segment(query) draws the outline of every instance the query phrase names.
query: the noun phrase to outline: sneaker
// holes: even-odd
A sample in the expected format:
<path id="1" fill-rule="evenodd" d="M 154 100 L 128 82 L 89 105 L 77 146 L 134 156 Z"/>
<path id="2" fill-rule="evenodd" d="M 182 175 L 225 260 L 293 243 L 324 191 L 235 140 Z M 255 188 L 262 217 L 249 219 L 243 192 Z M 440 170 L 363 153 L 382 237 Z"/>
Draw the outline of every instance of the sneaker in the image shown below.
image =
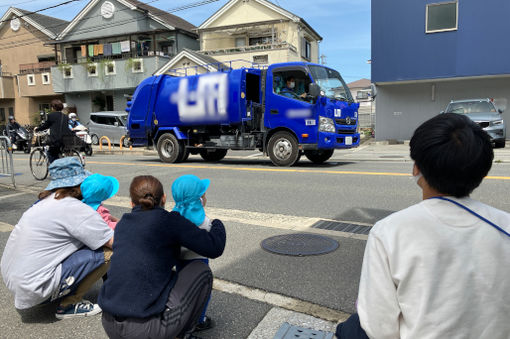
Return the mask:
<path id="1" fill-rule="evenodd" d="M 205 320 L 202 322 L 197 324 L 194 331 L 197 332 L 207 330 L 213 328 L 215 324 L 214 325 L 214 321 L 210 318 L 211 317 L 205 316 Z"/>
<path id="2" fill-rule="evenodd" d="M 56 314 L 55 315 L 57 319 L 62 319 L 75 317 L 90 316 L 100 313 L 102 311 L 99 305 L 91 303 L 91 301 L 83 300 L 75 304 L 66 306 L 67 307 L 58 306 L 56 310 Z"/>

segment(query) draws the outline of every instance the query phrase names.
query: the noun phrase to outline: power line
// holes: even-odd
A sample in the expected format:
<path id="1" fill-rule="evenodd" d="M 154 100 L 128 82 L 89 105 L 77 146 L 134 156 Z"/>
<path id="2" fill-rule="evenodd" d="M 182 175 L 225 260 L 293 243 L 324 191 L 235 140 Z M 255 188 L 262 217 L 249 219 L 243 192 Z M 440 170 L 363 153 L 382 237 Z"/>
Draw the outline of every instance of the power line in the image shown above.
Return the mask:
<path id="1" fill-rule="evenodd" d="M 108 29 L 114 27 L 123 25 L 128 23 L 140 21 L 148 19 L 145 17 L 140 18 L 132 18 L 110 23 L 111 24 L 104 24 L 93 26 L 72 32 L 75 33 L 88 33 L 94 31 L 98 29 Z M 31 39 L 24 40 L 8 43 L 0 44 L 0 48 L 7 49 L 14 48 L 26 45 L 39 40 L 35 38 L 29 38 Z M 215 2 L 220 0 L 206 0 L 175 8 L 170 11 L 174 12 L 190 8 L 198 7 L 204 5 Z M 59 27 L 64 25 L 66 26 L 70 24 L 66 22 L 67 23 L 46 27 L 44 28 L 54 28 Z M 91 16 L 82 18 L 82 20 L 96 17 L 100 17 L 102 15 L 95 15 Z M 32 35 L 29 33 L 24 33 L 19 35 L 13 36 L 13 38 L 17 38 L 22 35 Z M 161 0 L 153 0 L 146 3 L 145 4 L 156 2 Z M 120 9 L 119 11 L 130 10 L 130 8 Z M 156 14 L 152 14 L 156 17 L 160 17 Z M 74 1 L 82 1 L 80 0 L 71 0 Z"/>
<path id="2" fill-rule="evenodd" d="M 1 19 L 0 24 L 6 22 L 14 20 L 14 19 L 23 17 L 27 16 L 50 9 L 58 7 L 71 3 L 78 1 L 83 1 L 81 0 L 69 0 L 64 2 L 51 6 L 41 9 L 17 16 L 9 19 L 2 20 Z"/>

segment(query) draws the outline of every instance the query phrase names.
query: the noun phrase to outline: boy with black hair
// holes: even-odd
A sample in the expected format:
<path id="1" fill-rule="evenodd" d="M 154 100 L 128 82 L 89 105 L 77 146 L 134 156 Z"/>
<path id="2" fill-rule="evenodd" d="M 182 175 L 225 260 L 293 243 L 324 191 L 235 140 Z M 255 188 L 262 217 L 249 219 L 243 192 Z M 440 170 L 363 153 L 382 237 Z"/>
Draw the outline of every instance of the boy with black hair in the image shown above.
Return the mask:
<path id="1" fill-rule="evenodd" d="M 508 338 L 510 327 L 508 316 L 510 309 L 510 266 L 507 261 L 510 256 L 510 214 L 496 209 L 470 198 L 469 194 L 480 184 L 491 168 L 493 153 L 489 137 L 480 127 L 465 116 L 448 113 L 439 115 L 425 122 L 415 131 L 410 143 L 411 157 L 414 161 L 413 176 L 423 193 L 423 201 L 406 209 L 395 213 L 375 224 L 370 233 L 366 246 L 361 275 L 356 314 L 337 327 L 337 338 Z"/>

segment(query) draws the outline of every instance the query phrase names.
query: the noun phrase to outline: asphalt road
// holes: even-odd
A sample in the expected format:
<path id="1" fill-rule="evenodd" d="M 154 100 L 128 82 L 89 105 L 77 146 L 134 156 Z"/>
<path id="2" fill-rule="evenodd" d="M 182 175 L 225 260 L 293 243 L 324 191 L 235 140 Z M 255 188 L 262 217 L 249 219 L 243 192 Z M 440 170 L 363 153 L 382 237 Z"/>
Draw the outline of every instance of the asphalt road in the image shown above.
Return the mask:
<path id="1" fill-rule="evenodd" d="M 269 292 L 333 310 L 349 313 L 353 312 L 366 236 L 358 237 L 335 231 L 324 231 L 307 227 L 315 221 L 325 219 L 370 225 L 386 215 L 420 201 L 422 196 L 410 175 L 412 166 L 404 147 L 390 154 L 374 153 L 372 160 L 359 161 L 336 153 L 331 162 L 318 166 L 304 160 L 292 168 L 279 168 L 272 166 L 268 159 L 262 158 L 255 153 L 241 152 L 216 164 L 206 163 L 197 156 L 182 164 L 162 164 L 155 155 L 96 155 L 87 159 L 86 168 L 92 172 L 116 176 L 120 183 L 119 198 L 112 199 L 108 206 L 114 215 L 120 215 L 129 210 L 128 187 L 133 176 L 149 173 L 161 179 L 171 202 L 171 184 L 179 175 L 191 173 L 211 180 L 206 211 L 214 215 L 225 216 L 228 242 L 224 255 L 211 263 L 216 278 L 241 286 Z M 95 338 L 105 337 L 98 317 L 69 321 L 55 321 L 52 306 L 23 313 L 14 311 L 12 299 L 4 285 L 0 283 L 0 300 L 3 306 L 0 310 L 0 337 L 44 338 L 55 337 Z M 209 313 L 217 321 L 217 328 L 200 334 L 203 338 L 246 338 L 278 303 L 271 300 L 257 301 L 242 293 L 229 293 L 215 289 Z M 0 178 L 0 221 L 13 226 L 35 199 L 36 192 L 44 188 L 48 181 L 38 182 L 28 173 L 28 156 L 15 152 L 14 160 L 18 190 L 7 189 L 9 178 Z M 297 257 L 276 255 L 263 250 L 260 243 L 268 237 L 297 232 L 295 231 L 326 235 L 340 244 L 337 250 L 325 255 Z M 510 187 L 510 163 L 495 163 L 489 176 L 473 194 L 475 198 L 504 210 L 510 211 L 507 191 Z M 0 252 L 9 236 L 8 228 L 0 230 Z M 98 287 L 89 294 L 92 301 L 97 295 Z"/>

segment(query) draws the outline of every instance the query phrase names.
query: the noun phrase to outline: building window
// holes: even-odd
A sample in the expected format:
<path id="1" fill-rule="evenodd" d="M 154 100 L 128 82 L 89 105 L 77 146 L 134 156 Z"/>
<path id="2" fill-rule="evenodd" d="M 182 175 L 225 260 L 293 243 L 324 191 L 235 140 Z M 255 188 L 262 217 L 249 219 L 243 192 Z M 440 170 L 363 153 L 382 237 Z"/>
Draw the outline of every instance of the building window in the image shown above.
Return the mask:
<path id="1" fill-rule="evenodd" d="M 257 45 L 264 45 L 271 44 L 272 42 L 272 37 L 270 36 L 265 36 L 263 37 L 259 37 L 249 38 L 249 44 L 250 46 Z"/>
<path id="2" fill-rule="evenodd" d="M 357 91 L 356 99 L 369 99 L 369 91 L 371 90 L 361 90 Z"/>
<path id="3" fill-rule="evenodd" d="M 87 71 L 87 75 L 90 77 L 97 77 L 98 75 L 98 64 L 96 63 L 88 63 L 86 66 Z"/>
<path id="4" fill-rule="evenodd" d="M 132 72 L 135 73 L 142 73 L 143 71 L 143 59 L 132 59 Z"/>
<path id="5" fill-rule="evenodd" d="M 259 55 L 253 56 L 253 62 L 259 64 L 268 64 L 268 56 L 267 54 L 265 55 Z"/>
<path id="6" fill-rule="evenodd" d="M 426 9 L 426 33 L 442 32 L 447 31 L 458 30 L 458 2 L 454 2 L 448 2 L 431 4 L 427 4 Z"/>
<path id="7" fill-rule="evenodd" d="M 236 37 L 235 40 L 235 47 L 242 47 L 246 46 L 246 38 L 244 37 Z"/>
<path id="8" fill-rule="evenodd" d="M 66 79 L 73 78 L 73 75 L 72 66 L 64 66 L 62 72 L 63 70 L 63 78 Z"/>
<path id="9" fill-rule="evenodd" d="M 28 86 L 35 86 L 36 84 L 35 79 L 35 75 L 33 74 L 28 74 L 27 76 L 27 80 Z"/>
<path id="10" fill-rule="evenodd" d="M 50 73 L 42 73 L 41 78 L 42 76 L 42 84 L 46 85 L 51 83 L 50 78 Z"/>
<path id="11" fill-rule="evenodd" d="M 9 107 L 8 110 L 9 116 L 14 116 L 14 109 L 13 107 Z"/>
<path id="12" fill-rule="evenodd" d="M 302 57 L 308 60 L 311 60 L 311 45 L 309 41 L 305 38 L 303 38 L 302 43 Z"/>
<path id="13" fill-rule="evenodd" d="M 116 65 L 114 61 L 110 61 L 105 63 L 105 74 L 108 75 L 115 75 L 116 73 Z"/>
<path id="14" fill-rule="evenodd" d="M 5 108 L 1 107 L 3 108 L 0 108 L 0 122 L 4 122 L 6 121 L 5 112 Z"/>
<path id="15" fill-rule="evenodd" d="M 50 110 L 50 104 L 48 103 L 41 103 L 43 104 L 39 104 L 39 112 L 49 112 Z"/>

